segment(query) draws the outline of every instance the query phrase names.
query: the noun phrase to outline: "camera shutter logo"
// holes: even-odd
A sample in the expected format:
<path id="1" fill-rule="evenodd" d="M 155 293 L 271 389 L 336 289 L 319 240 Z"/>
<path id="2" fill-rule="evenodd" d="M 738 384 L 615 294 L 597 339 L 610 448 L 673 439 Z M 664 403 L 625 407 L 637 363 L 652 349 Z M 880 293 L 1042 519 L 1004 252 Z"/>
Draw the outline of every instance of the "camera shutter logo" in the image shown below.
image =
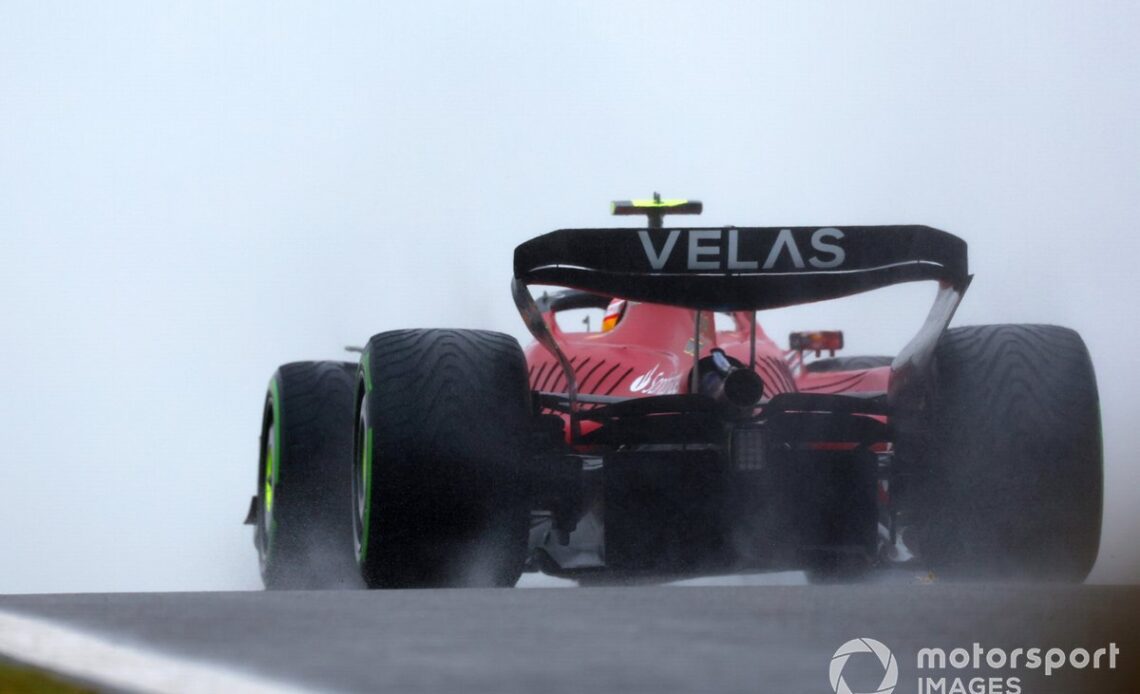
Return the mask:
<path id="1" fill-rule="evenodd" d="M 833 690 L 836 694 L 891 694 L 898 682 L 898 667 L 896 659 L 886 645 L 874 639 L 868 638 L 857 638 L 849 641 L 838 648 L 832 658 L 829 670 L 830 683 Z M 861 653 L 872 653 L 878 658 L 884 669 L 884 675 L 877 689 L 871 692 L 856 693 L 852 691 L 842 676 L 843 670 L 849 658 L 853 655 Z"/>

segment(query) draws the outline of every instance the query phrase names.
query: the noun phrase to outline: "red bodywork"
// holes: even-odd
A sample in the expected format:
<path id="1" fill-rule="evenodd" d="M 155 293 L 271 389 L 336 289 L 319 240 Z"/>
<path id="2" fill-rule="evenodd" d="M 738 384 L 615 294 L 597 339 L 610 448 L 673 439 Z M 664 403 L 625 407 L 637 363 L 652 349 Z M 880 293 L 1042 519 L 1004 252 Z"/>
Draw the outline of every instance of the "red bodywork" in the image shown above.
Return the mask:
<path id="1" fill-rule="evenodd" d="M 552 311 L 543 314 L 547 324 L 573 366 L 580 393 L 606 396 L 639 397 L 690 392 L 690 377 L 696 343 L 695 310 L 663 305 L 629 302 L 622 317 L 613 329 L 603 332 L 565 332 L 560 329 Z M 776 344 L 758 324 L 756 331 L 756 371 L 764 381 L 764 400 L 782 392 L 799 391 L 826 393 L 886 390 L 890 369 L 886 367 L 856 371 L 810 372 L 797 366 L 798 353 L 790 353 Z M 715 347 L 747 365 L 750 357 L 750 316 L 748 312 L 727 313 L 733 328 L 717 331 L 713 314 L 703 311 L 700 335 L 700 356 L 706 356 Z M 553 356 L 539 344 L 533 342 L 525 349 L 532 389 L 545 392 L 564 392 L 567 386 L 564 374 Z M 597 423 L 583 422 L 583 433 L 595 427 Z"/>

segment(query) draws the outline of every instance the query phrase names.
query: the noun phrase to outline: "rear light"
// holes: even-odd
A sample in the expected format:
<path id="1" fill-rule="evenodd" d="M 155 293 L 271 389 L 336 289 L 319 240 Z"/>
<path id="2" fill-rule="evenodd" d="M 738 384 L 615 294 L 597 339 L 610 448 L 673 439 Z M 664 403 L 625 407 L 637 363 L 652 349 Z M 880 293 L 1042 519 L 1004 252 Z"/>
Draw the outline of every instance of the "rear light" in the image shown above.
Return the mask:
<path id="1" fill-rule="evenodd" d="M 792 332 L 789 337 L 789 343 L 791 351 L 803 352 L 807 351 L 814 352 L 817 357 L 824 351 L 830 352 L 830 356 L 834 356 L 835 352 L 844 347 L 843 331 L 815 331 L 813 332 Z"/>
<path id="2" fill-rule="evenodd" d="M 763 470 L 766 465 L 766 452 L 767 438 L 763 430 L 758 428 L 739 428 L 733 431 L 731 441 L 731 456 L 734 467 L 739 471 L 756 471 Z"/>

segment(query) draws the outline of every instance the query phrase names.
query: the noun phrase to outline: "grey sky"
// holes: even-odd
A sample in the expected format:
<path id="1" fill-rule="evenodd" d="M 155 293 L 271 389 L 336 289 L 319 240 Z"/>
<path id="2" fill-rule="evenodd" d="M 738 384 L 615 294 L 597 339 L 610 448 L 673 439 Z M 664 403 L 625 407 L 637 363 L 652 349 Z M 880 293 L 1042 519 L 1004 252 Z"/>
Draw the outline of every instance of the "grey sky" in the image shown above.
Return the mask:
<path id="1" fill-rule="evenodd" d="M 1138 580 L 1136 410 L 1136 222 L 1140 220 L 1139 9 L 1131 3 L 674 3 L 229 3 L 58 3 L 37 1 L 0 3 L 0 381 L 0 592 L 244 588 L 259 585 L 249 529 L 239 525 L 254 485 L 257 429 L 263 388 L 280 361 L 329 357 L 385 328 L 434 325 L 491 328 L 525 336 L 507 293 L 512 247 L 556 226 L 609 226 L 608 200 L 652 193 L 702 198 L 708 224 L 814 224 L 927 223 L 967 239 L 976 279 L 955 322 L 1056 322 L 1080 329 L 1091 348 L 1102 391 L 1108 472 L 1106 537 L 1095 580 Z M 918 285 L 763 318 L 775 337 L 795 328 L 844 328 L 852 351 L 896 350 L 918 325 L 931 293 Z"/>

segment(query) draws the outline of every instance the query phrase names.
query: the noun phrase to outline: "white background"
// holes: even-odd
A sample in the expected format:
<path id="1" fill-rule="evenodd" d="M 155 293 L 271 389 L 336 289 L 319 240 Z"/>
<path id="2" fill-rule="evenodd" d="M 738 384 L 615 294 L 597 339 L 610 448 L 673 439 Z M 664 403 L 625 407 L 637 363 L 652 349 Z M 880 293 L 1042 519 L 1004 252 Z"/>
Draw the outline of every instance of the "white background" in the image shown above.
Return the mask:
<path id="1" fill-rule="evenodd" d="M 35 1 L 0 4 L 0 576 L 0 592 L 253 588 L 259 585 L 249 529 L 240 525 L 255 483 L 256 438 L 264 386 L 278 362 L 341 356 L 340 348 L 384 329 L 412 326 L 485 327 L 525 336 L 507 293 L 512 248 L 532 235 L 563 226 L 609 226 L 608 200 L 662 194 L 703 199 L 708 225 L 834 225 L 925 222 L 967 239 L 975 281 L 955 322 L 1053 322 L 1080 329 L 1099 369 L 1107 459 L 1105 540 L 1094 580 L 1135 582 L 1140 576 L 1137 530 L 1136 313 L 1140 180 L 1138 8 L 1130 3 L 973 2 L 603 3 L 300 3 L 282 2 L 59 3 Z M 931 294 L 917 285 L 762 318 L 775 337 L 795 328 L 844 328 L 852 353 L 896 350 L 919 324 Z"/>

